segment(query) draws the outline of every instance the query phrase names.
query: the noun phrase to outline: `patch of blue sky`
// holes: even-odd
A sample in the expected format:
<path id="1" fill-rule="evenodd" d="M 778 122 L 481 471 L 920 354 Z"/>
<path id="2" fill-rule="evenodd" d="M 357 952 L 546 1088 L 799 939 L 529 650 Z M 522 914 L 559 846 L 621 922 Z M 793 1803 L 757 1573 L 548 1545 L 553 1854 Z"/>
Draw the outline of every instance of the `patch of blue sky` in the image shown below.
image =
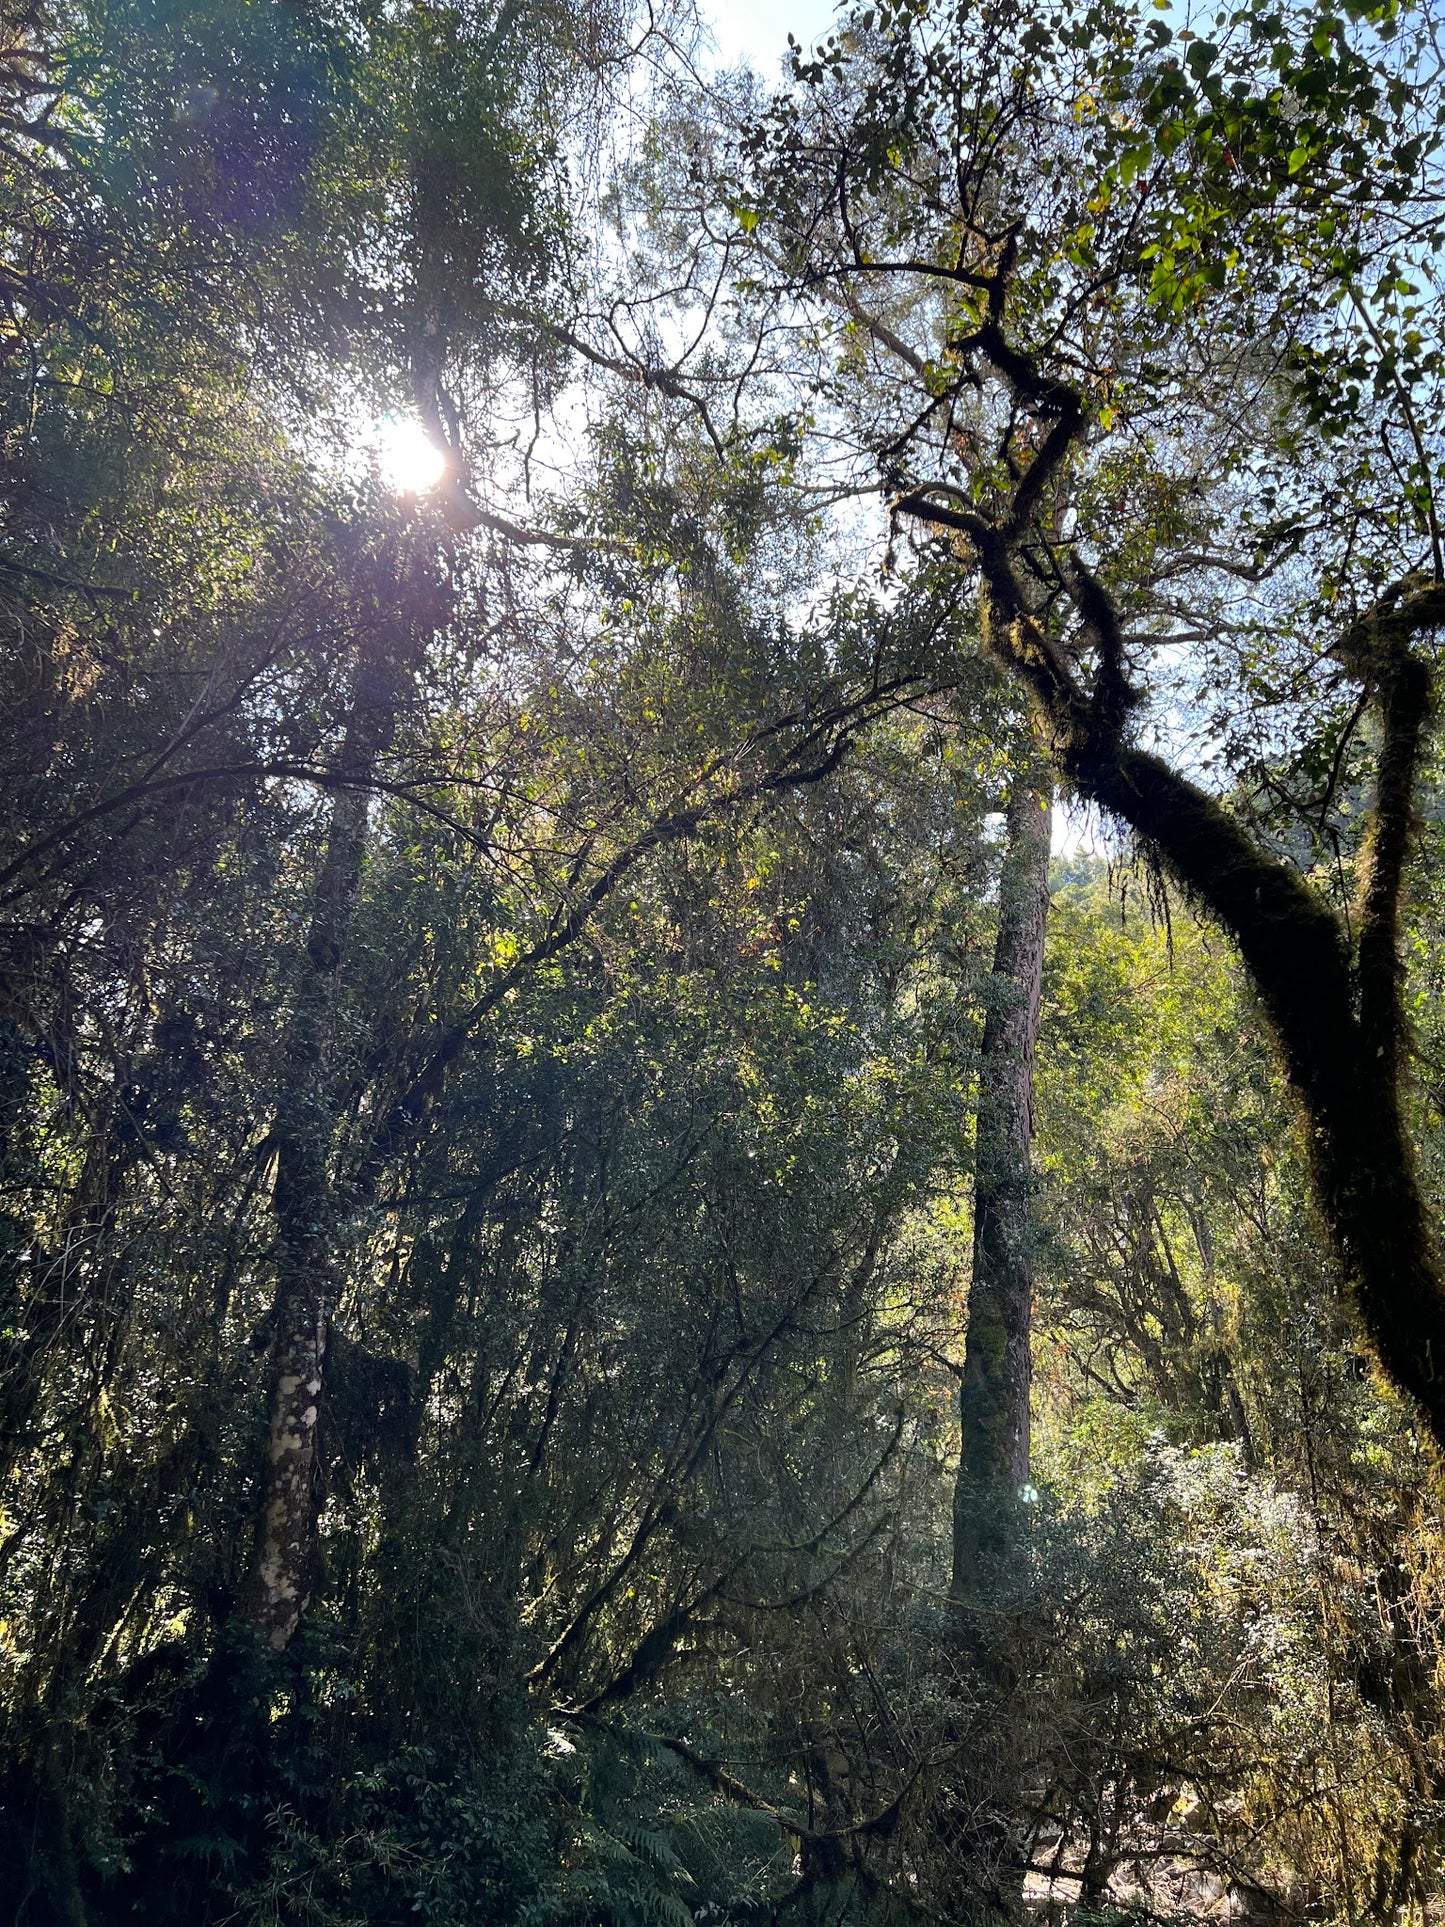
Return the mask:
<path id="1" fill-rule="evenodd" d="M 828 34 L 838 10 L 834 0 L 705 0 L 702 10 L 714 44 L 714 57 L 720 66 L 748 65 L 765 78 L 774 78 L 786 53 L 789 33 L 805 47 Z"/>

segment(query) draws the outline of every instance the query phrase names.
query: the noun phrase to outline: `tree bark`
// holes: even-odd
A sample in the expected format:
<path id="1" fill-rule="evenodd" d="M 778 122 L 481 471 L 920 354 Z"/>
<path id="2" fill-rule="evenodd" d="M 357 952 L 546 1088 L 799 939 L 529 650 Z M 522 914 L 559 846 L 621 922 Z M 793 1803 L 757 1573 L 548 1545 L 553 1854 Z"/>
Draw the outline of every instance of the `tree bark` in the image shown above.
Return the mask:
<path id="1" fill-rule="evenodd" d="M 1029 1478 L 1031 1331 L 1035 1260 L 1031 1149 L 1034 1070 L 1047 916 L 1052 809 L 1052 783 L 1037 770 L 1019 775 L 1009 799 L 990 1000 L 982 1044 L 974 1164 L 974 1238 L 963 1377 L 960 1394 L 960 1454 L 953 1508 L 953 1591 L 962 1596 L 981 1558 L 1003 1549 L 995 1543 Z"/>
<path id="2" fill-rule="evenodd" d="M 1023 1918 L 1026 1862 L 1018 1824 L 1027 1724 L 1017 1717 L 1017 1674 L 1010 1652 L 1006 1606 L 1016 1587 L 1022 1507 L 1030 1460 L 1031 1327 L 1036 1253 L 1032 1184 L 1033 1083 L 1048 905 L 1053 781 L 1037 764 L 1018 773 L 1009 800 L 990 993 L 981 1052 L 974 1157 L 974 1234 L 960 1409 L 960 1455 L 953 1500 L 951 1588 L 960 1650 L 995 1700 L 997 1742 L 986 1760 L 974 1760 L 965 1773 L 953 1847 L 960 1879 L 956 1901 L 960 1916 L 975 1911 L 979 1891 L 987 1892 L 989 1913 L 1002 1922 Z"/>
<path id="3" fill-rule="evenodd" d="M 331 1087 L 337 984 L 364 862 L 370 798 L 366 783 L 393 720 L 389 714 L 353 718 L 341 756 L 348 783 L 336 791 L 323 863 L 315 894 L 297 1001 L 283 1052 L 284 1080 L 274 1132 L 276 1171 L 273 1208 L 276 1230 L 276 1293 L 272 1314 L 267 1435 L 252 1556 L 243 1594 L 243 1613 L 256 1632 L 277 1652 L 288 1644 L 308 1601 L 314 1578 L 318 1508 L 317 1440 L 325 1378 L 327 1335 L 340 1283 L 338 1259 L 339 1209 L 330 1168 L 335 1116 Z"/>

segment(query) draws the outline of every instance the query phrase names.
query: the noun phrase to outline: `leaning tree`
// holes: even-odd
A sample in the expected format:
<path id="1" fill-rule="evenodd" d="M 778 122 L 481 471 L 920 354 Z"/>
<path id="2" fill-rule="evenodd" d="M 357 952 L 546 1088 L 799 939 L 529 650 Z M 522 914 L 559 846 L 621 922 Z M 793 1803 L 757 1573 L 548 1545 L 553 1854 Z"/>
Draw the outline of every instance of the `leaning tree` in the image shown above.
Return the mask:
<path id="1" fill-rule="evenodd" d="M 1424 15 L 1399 6 L 1241 7 L 1194 26 L 1129 6 L 1028 12 L 975 0 L 885 0 L 859 10 L 811 56 L 795 49 L 791 84 L 746 126 L 719 200 L 752 249 L 754 285 L 775 312 L 809 315 L 828 403 L 881 474 L 896 534 L 905 531 L 933 567 L 973 583 L 985 649 L 1028 696 L 1046 757 L 1075 794 L 1119 822 L 1239 945 L 1304 1115 L 1316 1194 L 1380 1363 L 1445 1442 L 1445 1286 L 1411 1145 L 1402 939 L 1412 835 L 1425 781 L 1445 574 L 1437 506 L 1441 350 L 1429 296 L 1441 224 L 1438 65 Z"/>

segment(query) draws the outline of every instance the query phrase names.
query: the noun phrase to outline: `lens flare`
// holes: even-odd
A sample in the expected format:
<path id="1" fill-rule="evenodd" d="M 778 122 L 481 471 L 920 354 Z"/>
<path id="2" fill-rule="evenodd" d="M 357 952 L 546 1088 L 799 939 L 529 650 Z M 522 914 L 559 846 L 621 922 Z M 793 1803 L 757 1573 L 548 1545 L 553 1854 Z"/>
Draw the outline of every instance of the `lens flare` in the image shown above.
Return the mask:
<path id="1" fill-rule="evenodd" d="M 375 443 L 378 466 L 387 485 L 399 494 L 423 494 L 443 480 L 447 466 L 447 456 L 428 435 L 420 422 L 403 416 L 386 416 L 377 424 Z"/>

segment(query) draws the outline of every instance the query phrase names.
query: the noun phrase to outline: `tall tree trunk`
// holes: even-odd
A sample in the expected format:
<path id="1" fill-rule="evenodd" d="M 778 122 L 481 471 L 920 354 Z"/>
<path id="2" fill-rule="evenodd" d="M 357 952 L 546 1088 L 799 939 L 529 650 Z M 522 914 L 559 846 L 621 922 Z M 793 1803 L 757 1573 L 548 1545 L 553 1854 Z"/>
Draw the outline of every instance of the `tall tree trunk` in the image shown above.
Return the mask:
<path id="1" fill-rule="evenodd" d="M 980 1894 L 1000 1922 L 1023 1917 L 1026 1867 L 1018 1823 L 1028 1722 L 1018 1717 L 1016 1673 L 1010 1656 L 1007 1621 L 996 1614 L 1011 1588 L 1030 1453 L 1031 1334 L 1035 1257 L 1031 1151 L 1033 1082 L 1047 916 L 1052 806 L 1052 780 L 1038 766 L 1020 771 L 1009 798 L 990 995 L 981 1055 L 974 1160 L 974 1240 L 960 1409 L 960 1453 L 953 1508 L 952 1579 L 960 1652 L 994 1703 L 993 1742 L 963 1769 L 954 1848 L 960 1916 L 975 1911 Z"/>
<path id="2" fill-rule="evenodd" d="M 1035 1257 L 1031 1153 L 1033 1081 L 1047 915 L 1052 809 L 1052 783 L 1036 770 L 1016 779 L 1008 807 L 990 1002 L 983 1035 L 974 1164 L 974 1240 L 963 1377 L 960 1396 L 960 1453 L 953 1514 L 953 1583 L 955 1596 L 962 1596 L 981 1555 L 1000 1549 L 991 1544 L 1028 1481 L 1030 1456 L 1031 1331 Z"/>
<path id="3" fill-rule="evenodd" d="M 336 790 L 322 870 L 316 888 L 299 991 L 284 1051 L 282 1089 L 274 1133 L 277 1172 L 273 1200 L 276 1235 L 276 1293 L 272 1313 L 267 1437 L 252 1558 L 243 1595 L 243 1610 L 252 1627 L 278 1652 L 286 1646 L 304 1611 L 313 1582 L 317 1518 L 317 1437 L 325 1378 L 327 1335 L 341 1281 L 338 1262 L 339 1208 L 330 1166 L 334 1132 L 334 1013 L 338 981 L 365 856 L 369 803 L 368 780 L 393 721 L 393 712 L 353 714 L 340 761 L 347 783 Z"/>

